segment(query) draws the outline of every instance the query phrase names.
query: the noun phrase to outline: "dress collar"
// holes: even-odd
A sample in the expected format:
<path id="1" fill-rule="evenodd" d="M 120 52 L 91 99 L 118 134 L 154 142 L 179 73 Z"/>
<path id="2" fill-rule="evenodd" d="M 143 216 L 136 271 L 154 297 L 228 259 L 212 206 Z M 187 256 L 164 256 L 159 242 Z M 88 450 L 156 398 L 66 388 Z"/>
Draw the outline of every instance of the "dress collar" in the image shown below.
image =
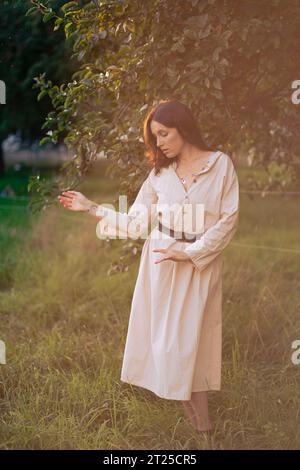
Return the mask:
<path id="1" fill-rule="evenodd" d="M 198 175 L 207 172 L 215 163 L 222 153 L 221 151 L 214 151 L 216 152 L 212 152 L 208 158 L 208 161 L 196 175 Z M 175 161 L 174 160 L 171 164 L 175 171 L 177 167 L 177 162 Z"/>
<path id="2" fill-rule="evenodd" d="M 220 151 L 214 151 L 216 152 L 212 152 L 208 158 L 208 162 L 202 168 L 199 172 L 195 174 L 198 179 L 199 174 L 200 175 L 206 173 L 211 169 L 222 154 L 222 152 Z M 186 197 L 194 190 L 194 188 L 198 186 L 200 180 L 196 181 L 195 183 L 191 185 L 189 189 L 186 191 L 182 182 L 176 172 L 177 165 L 176 161 L 175 161 L 171 163 L 170 167 L 180 185 Z"/>

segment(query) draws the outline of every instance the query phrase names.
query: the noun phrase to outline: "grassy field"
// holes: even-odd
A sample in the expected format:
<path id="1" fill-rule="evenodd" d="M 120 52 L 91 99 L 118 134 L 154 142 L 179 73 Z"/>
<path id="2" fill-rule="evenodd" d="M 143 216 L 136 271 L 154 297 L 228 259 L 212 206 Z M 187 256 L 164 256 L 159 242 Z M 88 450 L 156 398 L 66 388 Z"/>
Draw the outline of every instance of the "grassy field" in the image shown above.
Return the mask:
<path id="1" fill-rule="evenodd" d="M 196 433 L 185 416 L 180 402 L 161 399 L 148 390 L 123 383 L 119 380 L 132 294 L 139 264 L 138 256 L 128 271 L 107 276 L 111 263 L 120 259 L 121 240 L 102 241 L 96 237 L 96 219 L 86 214 L 68 212 L 61 207 L 54 207 L 39 216 L 31 217 L 25 208 L 0 208 L 1 226 L 0 337 L 7 345 L 6 365 L 0 365 L 0 449 L 280 449 L 300 449 L 300 395 L 300 367 L 291 363 L 291 342 L 300 338 L 300 296 L 299 199 L 274 195 L 264 198 L 241 195 L 241 212 L 239 229 L 232 243 L 224 252 L 223 285 L 223 350 L 222 391 L 209 393 L 210 410 L 215 429 L 210 440 Z M 117 186 L 104 179 L 103 166 L 99 165 L 79 190 L 98 203 L 111 201 Z M 246 172 L 242 169 L 240 183 L 242 187 Z"/>

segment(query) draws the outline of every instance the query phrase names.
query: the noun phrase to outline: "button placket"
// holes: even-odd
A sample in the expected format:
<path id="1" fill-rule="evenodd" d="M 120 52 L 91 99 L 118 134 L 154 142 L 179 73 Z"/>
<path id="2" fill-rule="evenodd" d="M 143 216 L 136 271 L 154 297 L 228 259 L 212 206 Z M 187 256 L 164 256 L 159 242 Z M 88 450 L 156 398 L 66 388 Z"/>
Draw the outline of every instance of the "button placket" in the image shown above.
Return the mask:
<path id="1" fill-rule="evenodd" d="M 210 159 L 209 161 L 197 175 L 197 177 L 208 172 L 215 163 L 217 159 L 221 152 L 219 151 L 217 151 Z M 197 188 L 198 179 L 196 179 L 195 184 L 190 187 L 187 193 L 188 195 L 196 186 Z"/>

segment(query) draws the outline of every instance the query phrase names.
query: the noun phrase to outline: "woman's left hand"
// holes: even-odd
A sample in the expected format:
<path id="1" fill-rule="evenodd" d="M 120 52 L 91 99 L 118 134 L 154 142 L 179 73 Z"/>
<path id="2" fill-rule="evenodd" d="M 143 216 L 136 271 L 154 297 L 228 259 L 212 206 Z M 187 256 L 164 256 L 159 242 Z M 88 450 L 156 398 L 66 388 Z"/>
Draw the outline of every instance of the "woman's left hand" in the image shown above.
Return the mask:
<path id="1" fill-rule="evenodd" d="M 153 252 L 159 252 L 163 254 L 164 255 L 160 260 L 156 261 L 155 260 L 155 264 L 162 263 L 160 262 L 168 260 L 177 261 L 190 261 L 190 257 L 185 253 L 181 251 L 179 251 L 174 248 L 174 244 L 167 248 L 161 248 L 153 249 Z"/>

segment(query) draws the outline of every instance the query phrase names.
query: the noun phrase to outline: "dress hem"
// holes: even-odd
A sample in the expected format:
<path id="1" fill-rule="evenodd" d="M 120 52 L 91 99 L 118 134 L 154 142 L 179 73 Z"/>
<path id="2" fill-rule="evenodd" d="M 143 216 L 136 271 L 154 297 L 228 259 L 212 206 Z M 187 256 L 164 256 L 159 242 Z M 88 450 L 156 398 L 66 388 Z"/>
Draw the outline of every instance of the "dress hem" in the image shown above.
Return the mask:
<path id="1" fill-rule="evenodd" d="M 128 384 L 141 387 L 146 389 L 150 391 L 156 395 L 161 398 L 172 400 L 185 401 L 189 401 L 191 398 L 191 394 L 188 398 L 187 396 L 178 398 L 178 397 L 162 395 L 163 394 L 159 393 L 149 386 L 144 383 L 136 381 L 130 381 L 123 378 L 120 378 L 121 381 Z M 203 391 L 220 391 L 221 389 L 220 385 L 218 384 L 214 384 L 216 385 L 212 385 L 210 388 L 206 388 L 199 390 L 192 390 L 191 393 L 193 393 Z"/>

